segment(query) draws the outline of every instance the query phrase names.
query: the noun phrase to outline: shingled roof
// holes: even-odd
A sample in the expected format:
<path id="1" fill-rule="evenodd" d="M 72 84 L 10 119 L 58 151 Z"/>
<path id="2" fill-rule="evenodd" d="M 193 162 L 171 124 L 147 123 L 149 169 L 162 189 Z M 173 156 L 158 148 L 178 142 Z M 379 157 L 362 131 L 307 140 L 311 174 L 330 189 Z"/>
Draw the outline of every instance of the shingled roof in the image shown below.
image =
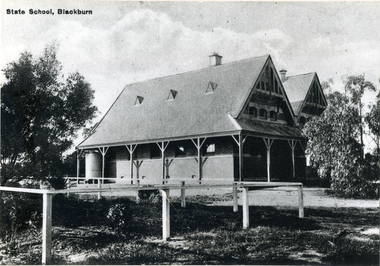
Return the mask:
<path id="1" fill-rule="evenodd" d="M 78 148 L 89 148 L 99 146 L 109 146 L 136 143 L 140 143 L 200 136 L 235 134 L 244 130 L 261 132 L 260 134 L 279 136 L 285 134 L 289 136 L 302 138 L 299 129 L 290 126 L 278 124 L 276 131 L 270 126 L 263 127 L 262 122 L 252 123 L 237 119 L 243 108 L 243 104 L 249 96 L 266 62 L 272 58 L 268 55 L 207 68 L 201 70 L 184 73 L 127 85 L 95 129 L 91 136 L 80 144 Z"/>
<path id="2" fill-rule="evenodd" d="M 293 110 L 296 115 L 298 115 L 303 102 L 305 99 L 313 80 L 317 73 L 314 72 L 310 73 L 292 76 L 287 77 L 285 82 L 283 82 L 283 84 Z"/>

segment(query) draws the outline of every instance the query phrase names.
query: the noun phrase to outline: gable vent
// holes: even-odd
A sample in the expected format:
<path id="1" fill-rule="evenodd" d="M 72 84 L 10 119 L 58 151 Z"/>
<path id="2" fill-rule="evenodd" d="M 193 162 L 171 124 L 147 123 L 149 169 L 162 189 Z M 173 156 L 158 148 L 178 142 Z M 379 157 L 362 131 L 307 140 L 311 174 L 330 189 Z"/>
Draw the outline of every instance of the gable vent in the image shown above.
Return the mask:
<path id="1" fill-rule="evenodd" d="M 137 96 L 135 101 L 134 106 L 138 106 L 141 105 L 144 99 L 142 96 Z"/>
<path id="2" fill-rule="evenodd" d="M 211 93 L 215 91 L 218 85 L 218 84 L 211 82 L 209 82 L 206 92 L 207 93 Z"/>
<path id="3" fill-rule="evenodd" d="M 167 100 L 174 100 L 176 97 L 178 93 L 176 90 L 171 90 L 170 89 L 169 94 L 167 98 Z"/>

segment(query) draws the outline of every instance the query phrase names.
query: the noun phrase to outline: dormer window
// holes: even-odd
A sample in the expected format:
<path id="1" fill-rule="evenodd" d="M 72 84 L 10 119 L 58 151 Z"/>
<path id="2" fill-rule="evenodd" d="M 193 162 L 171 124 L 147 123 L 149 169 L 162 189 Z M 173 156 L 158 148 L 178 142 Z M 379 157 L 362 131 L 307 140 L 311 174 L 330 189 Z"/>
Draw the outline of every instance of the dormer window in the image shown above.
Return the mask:
<path id="1" fill-rule="evenodd" d="M 167 98 L 167 100 L 174 100 L 176 97 L 178 93 L 176 90 L 171 90 L 170 89 L 169 94 Z"/>
<path id="2" fill-rule="evenodd" d="M 215 91 L 218 85 L 219 84 L 217 84 L 213 82 L 209 82 L 208 86 L 206 90 L 206 93 L 211 93 Z"/>
<path id="3" fill-rule="evenodd" d="M 144 99 L 143 97 L 139 96 L 137 96 L 135 100 L 134 106 L 138 106 L 141 105 Z"/>

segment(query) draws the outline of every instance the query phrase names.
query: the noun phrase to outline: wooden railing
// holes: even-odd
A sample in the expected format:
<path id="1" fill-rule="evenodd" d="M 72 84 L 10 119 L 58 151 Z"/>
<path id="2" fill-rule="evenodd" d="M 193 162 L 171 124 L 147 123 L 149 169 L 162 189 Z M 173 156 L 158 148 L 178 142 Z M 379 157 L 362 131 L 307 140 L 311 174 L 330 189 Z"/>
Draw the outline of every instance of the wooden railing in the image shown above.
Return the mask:
<path id="1" fill-rule="evenodd" d="M 117 187 L 97 188 L 83 188 L 55 190 L 41 189 L 36 189 L 9 187 L 4 187 L 0 186 L 0 191 L 41 194 L 43 198 L 43 215 L 42 238 L 42 264 L 49 264 L 51 259 L 52 230 L 52 198 L 54 194 L 71 193 L 91 193 L 114 192 L 130 191 L 149 190 L 160 190 L 162 197 L 162 232 L 163 240 L 166 241 L 170 236 L 170 203 L 169 194 L 170 190 L 181 190 L 181 206 L 186 208 L 185 193 L 186 189 L 224 188 L 232 188 L 233 192 L 233 211 L 238 212 L 238 188 L 242 189 L 243 229 L 249 228 L 249 188 L 255 188 L 259 189 L 277 187 L 298 187 L 298 195 L 299 217 L 304 218 L 303 187 L 302 183 L 262 182 L 253 182 L 223 183 L 201 182 L 201 184 L 187 184 L 183 181 L 177 184 L 156 185 L 146 186 L 140 186 L 139 182 L 135 185 L 118 185 Z"/>
<path id="2" fill-rule="evenodd" d="M 104 185 L 104 181 L 112 181 L 111 183 L 117 182 L 116 181 L 117 178 L 113 178 L 91 177 L 64 177 L 65 180 L 68 180 L 69 183 L 73 183 L 80 184 L 80 182 L 86 183 L 90 183 L 88 182 L 91 181 L 95 184 L 99 184 L 103 183 Z"/>

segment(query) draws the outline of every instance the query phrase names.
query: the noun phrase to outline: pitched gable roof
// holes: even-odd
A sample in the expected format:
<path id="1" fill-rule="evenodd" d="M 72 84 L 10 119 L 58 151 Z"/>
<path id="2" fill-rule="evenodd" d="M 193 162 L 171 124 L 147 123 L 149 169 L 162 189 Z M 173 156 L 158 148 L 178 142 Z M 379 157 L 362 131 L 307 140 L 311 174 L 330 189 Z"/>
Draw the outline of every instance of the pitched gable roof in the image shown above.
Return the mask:
<path id="1" fill-rule="evenodd" d="M 295 125 L 295 119 L 293 109 L 291 105 L 288 97 L 284 87 L 279 76 L 278 75 L 273 62 L 270 57 L 269 57 L 257 80 L 255 82 L 254 89 L 250 91 L 250 95 L 246 97 L 246 102 L 242 104 L 242 108 L 246 109 L 250 101 L 255 102 L 255 99 L 251 99 L 256 92 L 262 93 L 264 91 L 265 93 L 282 98 L 282 101 L 284 109 L 287 114 L 287 121 L 289 125 Z"/>
<path id="2" fill-rule="evenodd" d="M 317 73 L 313 72 L 312 73 L 302 74 L 301 75 L 289 76 L 283 84 L 284 86 L 291 105 L 295 114 L 298 115 L 301 110 L 301 106 L 303 105 L 303 101 L 306 100 L 306 97 L 309 90 L 316 75 L 316 74 Z"/>
<path id="3" fill-rule="evenodd" d="M 254 58 L 207 68 L 201 70 L 184 73 L 127 85 L 95 129 L 92 135 L 80 144 L 79 148 L 86 148 L 107 145 L 119 145 L 129 143 L 139 143 L 157 141 L 165 139 L 178 139 L 197 136 L 203 136 L 209 134 L 219 134 L 236 133 L 243 130 L 235 120 L 242 111 L 242 107 L 267 61 L 270 60 L 270 55 Z M 176 90 L 175 100 L 167 101 L 169 90 Z M 205 93 L 210 83 L 217 84 L 217 88 L 211 93 Z M 139 106 L 135 106 L 136 97 L 144 98 Z"/>
<path id="4" fill-rule="evenodd" d="M 299 116 L 303 109 L 306 104 L 310 104 L 318 106 L 319 110 L 323 110 L 326 106 L 327 102 L 319 81 L 317 73 L 313 72 L 314 73 L 309 73 L 295 76 L 291 76 L 283 83 L 286 90 L 288 94 L 289 99 L 293 109 L 296 115 Z M 313 100 L 311 96 L 316 96 Z"/>

